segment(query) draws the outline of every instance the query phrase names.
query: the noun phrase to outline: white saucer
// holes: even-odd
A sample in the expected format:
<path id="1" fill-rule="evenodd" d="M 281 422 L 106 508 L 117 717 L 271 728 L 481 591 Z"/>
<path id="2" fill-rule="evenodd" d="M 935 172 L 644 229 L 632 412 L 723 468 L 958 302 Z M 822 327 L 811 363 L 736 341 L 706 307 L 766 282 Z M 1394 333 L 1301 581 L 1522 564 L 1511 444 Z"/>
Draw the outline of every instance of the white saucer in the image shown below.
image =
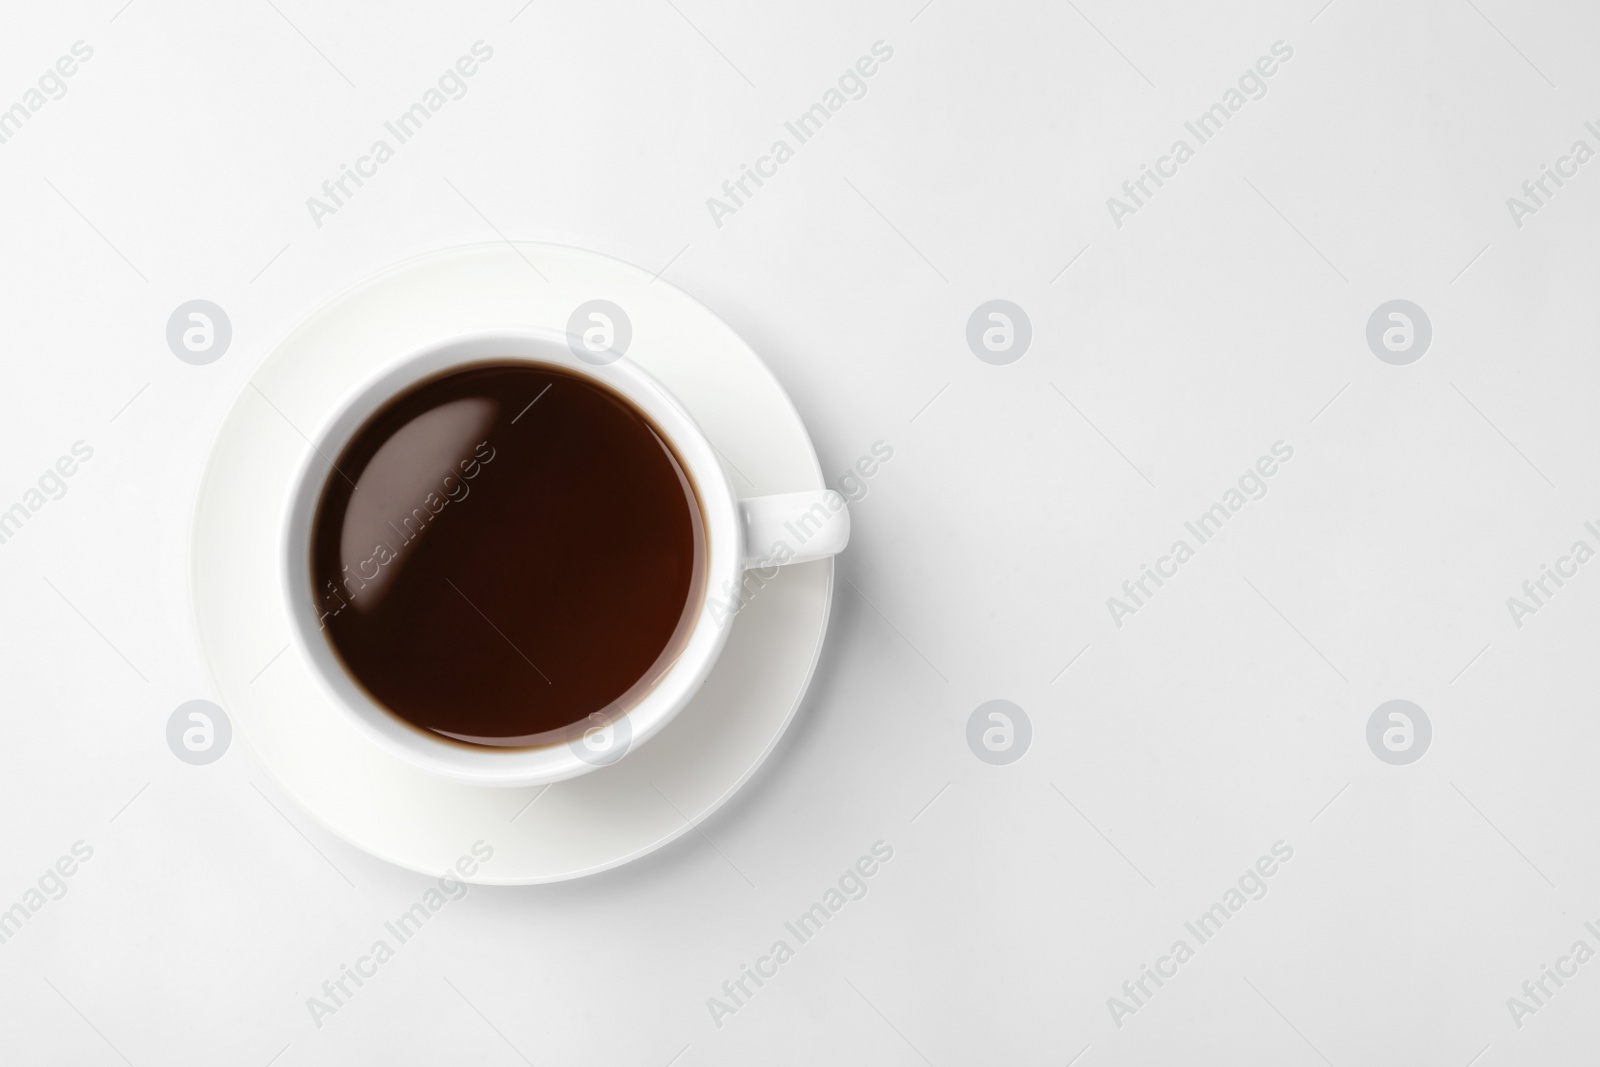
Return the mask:
<path id="1" fill-rule="evenodd" d="M 345 397 L 388 361 L 436 339 L 497 327 L 537 327 L 565 331 L 570 313 L 586 300 L 607 299 L 627 310 L 634 332 L 627 355 L 665 384 L 688 409 L 730 466 L 741 495 L 769 494 L 825 488 L 809 437 L 788 396 L 758 357 L 725 323 L 681 291 L 641 270 L 599 255 L 558 246 L 501 243 L 450 250 L 407 262 L 339 296 L 298 327 L 262 364 L 223 423 L 202 481 L 191 534 L 191 592 L 199 638 L 222 704 L 280 787 L 328 829 L 370 853 L 417 872 L 437 874 L 453 866 L 479 838 L 493 846 L 493 858 L 467 880 L 483 884 L 527 884 L 575 878 L 623 864 L 679 837 L 729 799 L 763 762 L 787 727 L 810 681 L 827 624 L 833 572 L 831 559 L 787 567 L 737 616 L 725 651 L 699 694 L 664 730 L 615 764 L 548 787 L 497 789 L 453 783 L 405 765 L 366 742 L 327 703 L 305 664 L 289 651 L 288 613 L 277 575 L 279 516 L 307 439 Z"/>

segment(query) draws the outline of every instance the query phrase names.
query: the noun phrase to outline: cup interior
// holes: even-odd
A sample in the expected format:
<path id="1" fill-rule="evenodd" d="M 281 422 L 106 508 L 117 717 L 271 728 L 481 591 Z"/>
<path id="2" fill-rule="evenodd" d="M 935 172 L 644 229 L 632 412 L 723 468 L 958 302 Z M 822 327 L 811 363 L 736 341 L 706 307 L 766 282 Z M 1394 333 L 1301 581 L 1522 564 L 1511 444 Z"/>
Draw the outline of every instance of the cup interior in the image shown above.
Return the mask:
<path id="1" fill-rule="evenodd" d="M 290 613 L 291 641 L 346 722 L 389 753 L 426 770 L 478 784 L 516 786 L 567 779 L 615 762 L 662 728 L 696 692 L 725 643 L 728 629 L 710 623 L 707 607 L 710 592 L 738 580 L 741 543 L 736 496 L 716 452 L 679 403 L 640 367 L 625 358 L 599 366 L 575 357 L 565 335 L 551 331 L 511 329 L 441 340 L 409 354 L 354 390 L 316 433 L 293 483 L 284 516 L 282 570 Z M 325 487 L 343 450 L 367 422 L 395 397 L 417 385 L 473 365 L 521 362 L 583 375 L 627 400 L 668 442 L 688 476 L 703 520 L 705 541 L 703 582 L 696 614 L 675 660 L 647 687 L 610 712 L 531 739 L 532 744 L 494 748 L 455 740 L 418 726 L 382 705 L 351 675 L 321 625 L 313 583 L 312 529 Z"/>

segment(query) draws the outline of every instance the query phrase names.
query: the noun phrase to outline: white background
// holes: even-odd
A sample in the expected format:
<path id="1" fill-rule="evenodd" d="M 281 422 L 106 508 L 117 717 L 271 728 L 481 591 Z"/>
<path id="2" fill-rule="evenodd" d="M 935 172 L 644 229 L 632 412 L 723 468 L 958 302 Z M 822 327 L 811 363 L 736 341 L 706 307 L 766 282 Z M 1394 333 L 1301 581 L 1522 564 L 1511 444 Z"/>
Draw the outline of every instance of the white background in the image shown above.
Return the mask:
<path id="1" fill-rule="evenodd" d="M 0 953 L 6 1061 L 75 1064 L 605 1063 L 1441 1064 L 1565 1063 L 1594 1044 L 1600 962 L 1590 962 L 1519 1028 L 1505 1002 L 1600 920 L 1593 643 L 1600 563 L 1590 563 L 1519 630 L 1505 602 L 1600 518 L 1594 350 L 1598 161 L 1517 228 L 1504 202 L 1600 118 L 1600 12 L 1579 2 L 1009 3 L 735 5 L 707 0 L 456 5 L 110 2 L 9 8 L 0 31 L 0 108 L 16 101 L 78 39 L 95 55 L 0 151 L 5 388 L 0 391 L 0 507 L 10 506 L 78 439 L 95 455 L 0 551 L 5 743 L 0 749 L 0 908 L 11 905 L 80 838 L 95 855 Z M 721 314 L 762 354 L 798 404 L 832 483 L 879 439 L 895 449 L 858 504 L 817 681 L 784 745 L 739 799 L 694 834 L 631 866 L 572 884 L 473 891 L 443 912 L 338 1014 L 314 1026 L 305 1003 L 430 884 L 343 845 L 273 789 L 242 742 L 207 768 L 174 759 L 163 730 L 178 703 L 211 695 L 191 634 L 184 584 L 189 512 L 212 434 L 272 344 L 320 302 L 388 262 L 498 235 L 588 246 L 656 271 Z M 870 887 L 720 1029 L 705 1004 L 878 839 L 896 850 Z M 1116 628 L 1104 603 L 1280 439 L 1295 458 L 1135 616 Z M 304 204 L 480 38 L 495 56 L 344 208 L 316 228 Z M 1281 39 L 1294 57 L 1138 214 L 1114 226 L 1105 202 Z M 895 56 L 737 215 L 715 225 L 705 203 L 881 39 Z M 1148 1004 L 1117 1027 L 1106 1004 L 1279 839 L 1295 856 Z M 166 349 L 168 313 L 200 296 L 228 310 L 235 338 L 220 362 L 189 367 Z M 992 297 L 1026 308 L 1035 339 L 1018 363 L 991 367 L 966 348 L 966 318 Z M 1419 363 L 1390 367 L 1366 348 L 1368 314 L 1395 297 L 1425 308 L 1435 339 Z M 1366 747 L 1367 716 L 1397 696 L 1424 707 L 1435 733 L 1422 761 L 1390 767 Z M 1025 708 L 1035 735 L 1020 763 L 990 767 L 966 747 L 967 716 L 995 697 Z"/>

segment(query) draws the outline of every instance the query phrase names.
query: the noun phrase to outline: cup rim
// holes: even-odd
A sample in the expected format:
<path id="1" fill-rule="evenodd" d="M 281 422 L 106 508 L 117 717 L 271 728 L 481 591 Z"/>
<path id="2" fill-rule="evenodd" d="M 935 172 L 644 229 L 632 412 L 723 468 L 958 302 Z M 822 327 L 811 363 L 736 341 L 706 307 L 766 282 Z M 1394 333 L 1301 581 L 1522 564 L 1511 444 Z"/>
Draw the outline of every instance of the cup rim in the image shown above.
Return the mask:
<path id="1" fill-rule="evenodd" d="M 563 738 L 535 746 L 499 748 L 456 741 L 414 725 L 377 702 L 347 671 L 319 627 L 311 599 L 310 522 L 334 462 L 361 426 L 394 396 L 417 384 L 472 365 L 513 362 L 550 366 L 587 377 L 621 395 L 648 417 L 676 453 L 700 501 L 706 541 L 704 584 L 691 630 L 673 662 L 649 690 L 610 722 L 625 725 L 623 757 L 662 729 L 687 704 L 707 678 L 728 639 L 730 626 L 717 624 L 708 614 L 713 591 L 739 579 L 742 544 L 737 495 L 715 449 L 686 410 L 659 381 L 625 356 L 600 365 L 575 357 L 564 332 L 538 327 L 512 326 L 457 333 L 431 340 L 390 361 L 345 394 L 310 436 L 310 446 L 297 464 L 280 517 L 278 568 L 294 653 L 307 663 L 315 683 L 346 723 L 389 754 L 421 769 L 472 784 L 513 787 L 555 782 L 585 774 L 613 761 L 587 761 Z"/>

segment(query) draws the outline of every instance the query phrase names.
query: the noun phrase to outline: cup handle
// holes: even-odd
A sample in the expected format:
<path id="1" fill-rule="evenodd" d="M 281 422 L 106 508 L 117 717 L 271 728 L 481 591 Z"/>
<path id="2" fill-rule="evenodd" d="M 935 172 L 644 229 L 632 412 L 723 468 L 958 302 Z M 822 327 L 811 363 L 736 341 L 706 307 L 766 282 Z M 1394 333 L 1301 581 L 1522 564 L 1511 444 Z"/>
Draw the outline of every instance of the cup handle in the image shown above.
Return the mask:
<path id="1" fill-rule="evenodd" d="M 847 504 L 838 491 L 820 490 L 748 498 L 738 502 L 743 536 L 742 557 L 745 569 L 813 561 L 833 556 L 845 548 L 849 540 L 850 520 Z"/>

